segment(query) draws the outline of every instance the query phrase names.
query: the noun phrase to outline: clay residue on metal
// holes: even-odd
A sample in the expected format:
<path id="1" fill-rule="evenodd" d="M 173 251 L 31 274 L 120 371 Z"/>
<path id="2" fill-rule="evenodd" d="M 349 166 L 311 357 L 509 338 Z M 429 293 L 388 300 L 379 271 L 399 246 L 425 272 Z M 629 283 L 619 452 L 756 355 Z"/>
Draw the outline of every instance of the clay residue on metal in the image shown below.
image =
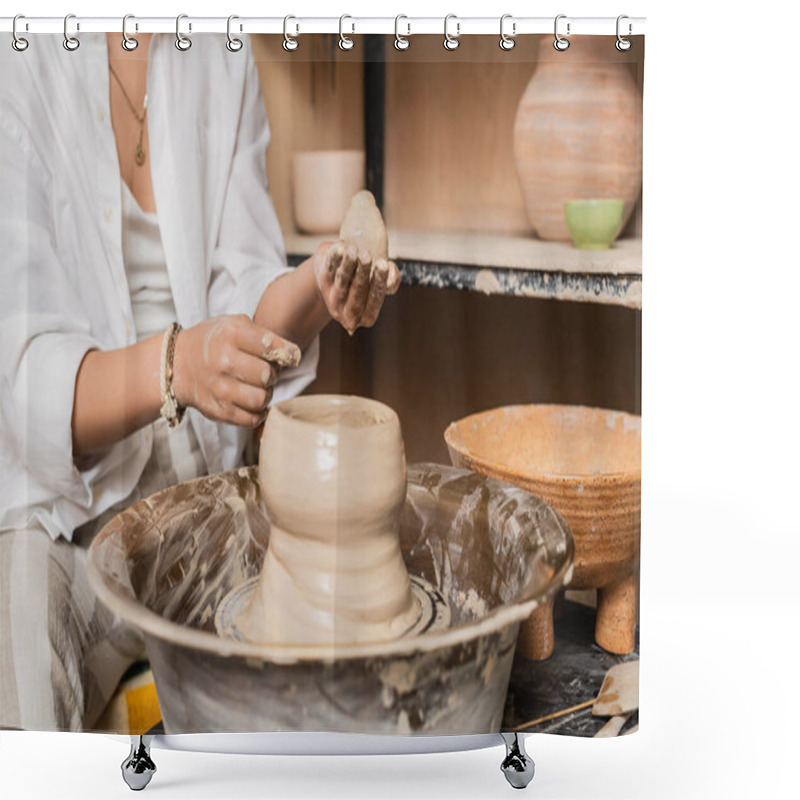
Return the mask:
<path id="1" fill-rule="evenodd" d="M 156 680 L 166 733 L 281 731 L 325 731 L 373 734 L 447 735 L 499 731 L 518 626 L 544 594 L 557 590 L 572 561 L 572 539 L 558 514 L 529 493 L 464 470 L 432 464 L 408 467 L 407 491 L 400 519 L 400 549 L 409 573 L 436 585 L 451 606 L 452 622 L 449 629 L 391 642 L 349 646 L 303 645 L 270 646 L 222 638 L 215 633 L 213 618 L 221 599 L 246 580 L 259 576 L 271 534 L 255 468 L 243 469 L 173 487 L 131 507 L 115 519 L 97 536 L 90 552 L 90 579 L 102 602 L 143 631 Z"/>

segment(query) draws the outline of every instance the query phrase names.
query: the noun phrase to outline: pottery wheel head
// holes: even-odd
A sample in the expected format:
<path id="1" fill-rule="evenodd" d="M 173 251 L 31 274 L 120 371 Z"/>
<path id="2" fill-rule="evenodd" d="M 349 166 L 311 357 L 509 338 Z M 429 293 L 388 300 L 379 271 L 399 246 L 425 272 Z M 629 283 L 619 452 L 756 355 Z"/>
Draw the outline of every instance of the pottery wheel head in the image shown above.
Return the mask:
<path id="1" fill-rule="evenodd" d="M 450 608 L 442 594 L 431 584 L 416 576 L 410 576 L 412 595 L 417 599 L 420 612 L 415 622 L 398 638 L 405 639 L 446 629 L 450 626 L 451 618 Z M 232 590 L 221 601 L 215 614 L 215 625 L 218 635 L 224 638 L 233 638 L 247 642 L 247 638 L 237 626 L 237 620 L 242 612 L 249 606 L 251 597 L 257 586 L 259 578 L 256 576 Z"/>

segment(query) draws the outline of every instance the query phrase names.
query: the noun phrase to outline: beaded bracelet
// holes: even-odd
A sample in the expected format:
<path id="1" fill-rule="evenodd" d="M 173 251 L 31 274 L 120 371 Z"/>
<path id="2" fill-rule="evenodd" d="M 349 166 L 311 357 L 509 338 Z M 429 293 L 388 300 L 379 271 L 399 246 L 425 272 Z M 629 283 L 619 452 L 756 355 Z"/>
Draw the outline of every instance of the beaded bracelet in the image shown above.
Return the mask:
<path id="1" fill-rule="evenodd" d="M 160 384 L 162 405 L 160 410 L 161 416 L 165 418 L 170 428 L 176 428 L 183 418 L 186 409 L 179 405 L 173 391 L 172 382 L 174 373 L 173 368 L 176 341 L 178 334 L 182 329 L 180 323 L 174 322 L 166 329 L 162 342 Z"/>

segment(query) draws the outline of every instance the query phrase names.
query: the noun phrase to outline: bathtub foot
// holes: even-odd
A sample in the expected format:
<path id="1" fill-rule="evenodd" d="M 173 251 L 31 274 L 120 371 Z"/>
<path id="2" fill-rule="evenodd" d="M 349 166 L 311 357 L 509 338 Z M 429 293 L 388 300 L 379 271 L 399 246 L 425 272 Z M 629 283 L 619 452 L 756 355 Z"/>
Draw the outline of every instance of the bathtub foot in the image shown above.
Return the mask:
<path id="1" fill-rule="evenodd" d="M 131 735 L 131 749 L 129 755 L 121 765 L 123 779 L 132 790 L 137 791 L 144 789 L 149 783 L 157 768 L 150 756 L 150 745 L 154 735 Z"/>
<path id="2" fill-rule="evenodd" d="M 515 789 L 524 789 L 534 777 L 535 767 L 533 760 L 525 752 L 523 737 L 516 733 L 501 733 L 506 746 L 506 756 L 501 765 L 501 769 L 510 785 Z"/>

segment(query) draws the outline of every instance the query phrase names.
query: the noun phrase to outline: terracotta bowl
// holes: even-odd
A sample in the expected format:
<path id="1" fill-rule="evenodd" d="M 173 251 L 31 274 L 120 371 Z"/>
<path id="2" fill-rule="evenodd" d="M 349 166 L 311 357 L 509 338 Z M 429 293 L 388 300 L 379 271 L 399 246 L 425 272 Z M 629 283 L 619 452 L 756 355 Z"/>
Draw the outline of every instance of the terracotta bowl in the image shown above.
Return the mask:
<path id="1" fill-rule="evenodd" d="M 571 588 L 599 590 L 595 638 L 599 645 L 612 653 L 628 653 L 634 649 L 636 606 L 635 566 L 638 560 L 640 536 L 641 417 L 600 408 L 554 405 L 506 406 L 470 416 L 451 424 L 444 433 L 453 464 L 515 484 L 539 497 L 560 512 L 571 529 L 575 542 L 575 565 Z M 539 608 L 521 630 L 519 648 L 531 658 L 547 658 L 553 651 L 552 602 L 549 608 Z"/>

